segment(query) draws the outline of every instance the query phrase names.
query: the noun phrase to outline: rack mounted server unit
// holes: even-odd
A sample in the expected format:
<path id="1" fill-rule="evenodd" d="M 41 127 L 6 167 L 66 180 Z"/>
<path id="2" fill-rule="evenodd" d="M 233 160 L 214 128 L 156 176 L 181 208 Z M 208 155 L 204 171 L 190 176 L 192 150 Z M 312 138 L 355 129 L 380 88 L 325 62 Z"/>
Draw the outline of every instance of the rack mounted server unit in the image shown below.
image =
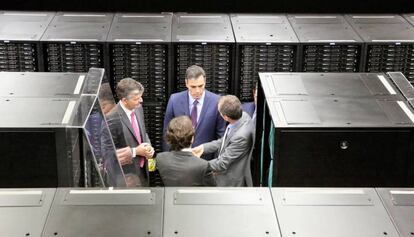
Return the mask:
<path id="1" fill-rule="evenodd" d="M 346 15 L 345 17 L 352 26 L 361 37 L 366 44 L 364 64 L 364 71 L 369 72 L 378 72 L 399 71 L 403 73 L 410 82 L 414 82 L 414 27 L 409 24 L 404 18 L 398 15 Z"/>
<path id="2" fill-rule="evenodd" d="M 52 72 L 88 72 L 89 68 L 93 67 L 102 68 L 108 68 L 106 64 L 105 55 L 107 55 L 105 48 L 105 42 L 113 18 L 113 14 L 103 13 L 80 13 L 58 12 L 42 37 L 41 42 L 43 47 L 45 71 Z"/>
<path id="3" fill-rule="evenodd" d="M 258 79 L 258 72 L 291 72 L 297 70 L 297 66 L 298 40 L 285 15 L 270 15 L 234 14 L 230 16 L 236 40 L 236 57 L 235 82 L 235 91 L 241 101 L 252 101 L 252 91 Z"/>
<path id="4" fill-rule="evenodd" d="M 288 15 L 288 18 L 299 39 L 301 45 L 300 50 L 300 71 L 305 72 L 357 72 L 361 71 L 362 56 L 363 48 L 363 41 L 347 22 L 342 15 Z"/>
<path id="5" fill-rule="evenodd" d="M 233 76 L 233 63 L 235 42 L 229 16 L 224 14 L 183 14 L 174 14 L 172 26 L 172 36 L 174 65 L 173 76 L 175 92 L 185 90 L 185 74 L 188 67 L 195 64 L 203 67 L 206 73 L 207 82 L 206 83 L 206 89 L 219 94 L 227 94 L 231 91 Z"/>
<path id="6" fill-rule="evenodd" d="M 161 151 L 162 147 L 163 134 L 163 122 L 166 104 L 170 90 L 170 51 L 172 14 L 168 13 L 158 14 L 124 14 L 120 13 L 115 15 L 108 38 L 110 56 L 111 82 L 112 87 L 116 89 L 116 84 L 122 79 L 126 77 L 132 78 L 140 82 L 145 87 L 144 100 L 144 114 L 147 131 L 154 147 L 157 151 Z"/>
<path id="7" fill-rule="evenodd" d="M 45 187 L 114 186 L 125 186 L 122 170 L 116 157 L 115 149 L 102 113 L 100 103 L 97 97 L 99 86 L 104 75 L 104 69 L 92 69 L 87 73 L 1 72 L 0 77 L 3 86 L 0 91 L 0 107 L 4 112 L 1 117 L 0 130 L 0 149 L 3 164 L 0 168 L 0 188 L 17 188 L 28 187 L 32 188 Z"/>
<path id="8" fill-rule="evenodd" d="M 263 162 L 265 168 L 256 167 L 264 178 L 258 181 L 264 184 L 286 187 L 400 187 L 413 185 L 413 160 L 414 111 L 409 102 L 413 98 L 414 90 L 401 72 L 385 73 L 261 73 L 258 95 L 258 131 L 256 140 L 264 150 Z"/>
<path id="9" fill-rule="evenodd" d="M 28 72 L 43 71 L 42 52 L 39 41 L 46 29 L 46 28 L 52 20 L 55 13 L 51 12 L 26 12 L 0 11 L 0 71 Z"/>

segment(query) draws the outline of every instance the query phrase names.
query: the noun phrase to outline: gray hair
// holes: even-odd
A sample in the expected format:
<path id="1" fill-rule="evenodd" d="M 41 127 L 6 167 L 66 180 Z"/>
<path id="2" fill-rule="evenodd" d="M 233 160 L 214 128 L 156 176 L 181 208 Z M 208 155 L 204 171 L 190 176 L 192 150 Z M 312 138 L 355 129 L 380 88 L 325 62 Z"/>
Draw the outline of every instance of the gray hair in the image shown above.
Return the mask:
<path id="1" fill-rule="evenodd" d="M 133 94 L 131 93 L 136 93 L 135 91 L 139 91 L 137 93 L 140 94 L 141 94 L 144 92 L 144 88 L 142 84 L 135 80 L 131 78 L 124 78 L 117 83 L 116 92 L 118 99 L 126 98 L 127 99 Z"/>
<path id="2" fill-rule="evenodd" d="M 242 106 L 240 101 L 236 96 L 232 95 L 224 95 L 226 96 L 221 96 L 218 103 L 218 109 L 221 114 L 224 115 L 228 116 L 229 118 L 233 120 L 237 120 L 241 118 L 243 113 Z"/>
<path id="3" fill-rule="evenodd" d="M 188 67 L 186 71 L 186 80 L 193 79 L 195 79 L 202 75 L 204 78 L 205 80 L 206 76 L 204 69 L 202 67 L 195 65 L 191 65 L 193 66 Z"/>

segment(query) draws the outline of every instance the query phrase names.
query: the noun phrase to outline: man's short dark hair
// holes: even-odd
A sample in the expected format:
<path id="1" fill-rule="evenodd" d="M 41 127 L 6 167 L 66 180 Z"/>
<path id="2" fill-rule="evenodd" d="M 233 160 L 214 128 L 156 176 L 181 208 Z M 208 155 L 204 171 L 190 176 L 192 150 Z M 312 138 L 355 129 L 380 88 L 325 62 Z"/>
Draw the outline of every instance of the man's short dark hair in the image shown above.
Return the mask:
<path id="1" fill-rule="evenodd" d="M 131 94 L 132 93 L 134 93 L 134 91 L 138 91 L 138 93 L 142 93 L 144 92 L 144 88 L 141 83 L 131 78 L 124 78 L 117 83 L 116 92 L 118 99 L 126 98 L 127 100 Z"/>
<path id="2" fill-rule="evenodd" d="M 169 145 L 170 145 L 170 149 L 174 151 L 180 151 L 181 149 L 188 148 L 191 146 L 193 137 L 194 137 L 195 132 L 190 119 L 188 116 L 180 116 L 171 120 L 168 125 L 166 133 L 166 140 Z"/>
<path id="3" fill-rule="evenodd" d="M 112 91 L 110 87 L 109 83 L 102 83 L 99 92 L 98 97 L 100 101 L 105 101 L 114 102 L 114 99 Z"/>
<path id="4" fill-rule="evenodd" d="M 195 65 L 191 65 L 193 66 L 188 67 L 186 71 L 186 77 L 185 79 L 187 80 L 191 79 L 195 79 L 202 75 L 204 78 L 205 80 L 206 76 L 204 69 L 202 67 Z"/>
<path id="5" fill-rule="evenodd" d="M 218 105 L 218 109 L 221 114 L 224 115 L 228 116 L 229 118 L 233 120 L 237 120 L 241 118 L 243 112 L 240 100 L 235 96 L 233 95 L 226 95 L 220 97 Z"/>

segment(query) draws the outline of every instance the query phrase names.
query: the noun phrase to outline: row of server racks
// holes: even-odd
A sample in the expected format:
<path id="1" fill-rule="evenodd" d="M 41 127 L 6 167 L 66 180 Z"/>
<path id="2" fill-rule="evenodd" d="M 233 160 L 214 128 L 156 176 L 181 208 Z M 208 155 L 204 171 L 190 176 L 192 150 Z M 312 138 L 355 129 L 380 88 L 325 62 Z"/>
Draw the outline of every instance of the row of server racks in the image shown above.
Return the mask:
<path id="1" fill-rule="evenodd" d="M 169 94 L 186 89 L 184 80 L 186 68 L 194 64 L 202 66 L 207 74 L 207 89 L 220 94 L 232 93 L 238 96 L 243 102 L 252 100 L 252 90 L 258 79 L 258 72 L 378 72 L 401 71 L 410 81 L 414 82 L 414 15 L 352 15 L 230 14 L 206 14 L 170 13 L 152 14 L 116 13 L 26 12 L 0 11 L 0 71 L 87 72 L 90 67 L 106 68 L 106 80 L 114 90 L 118 81 L 125 77 L 130 77 L 142 83 L 146 89 L 144 96 L 144 107 L 146 124 L 151 139 L 157 151 L 161 150 L 163 119 Z"/>

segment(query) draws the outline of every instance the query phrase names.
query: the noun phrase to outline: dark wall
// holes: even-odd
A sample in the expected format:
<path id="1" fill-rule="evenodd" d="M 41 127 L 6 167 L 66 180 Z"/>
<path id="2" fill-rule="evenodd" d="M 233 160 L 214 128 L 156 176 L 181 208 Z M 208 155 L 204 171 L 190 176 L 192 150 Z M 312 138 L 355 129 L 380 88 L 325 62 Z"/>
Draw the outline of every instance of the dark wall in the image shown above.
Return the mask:
<path id="1" fill-rule="evenodd" d="M 205 1 L 185 0 L 90 0 L 13 0 L 2 2 L 1 8 L 5 10 L 36 10 L 59 11 L 95 11 L 100 12 L 104 11 L 113 12 L 121 11 L 130 12 L 211 12 L 221 12 L 225 13 L 238 12 L 267 13 L 282 13 L 286 12 L 295 13 L 405 13 L 414 12 L 414 0 L 350 0 L 346 1 L 314 0 L 253 0 L 249 1 L 243 0 L 207 0 Z"/>

